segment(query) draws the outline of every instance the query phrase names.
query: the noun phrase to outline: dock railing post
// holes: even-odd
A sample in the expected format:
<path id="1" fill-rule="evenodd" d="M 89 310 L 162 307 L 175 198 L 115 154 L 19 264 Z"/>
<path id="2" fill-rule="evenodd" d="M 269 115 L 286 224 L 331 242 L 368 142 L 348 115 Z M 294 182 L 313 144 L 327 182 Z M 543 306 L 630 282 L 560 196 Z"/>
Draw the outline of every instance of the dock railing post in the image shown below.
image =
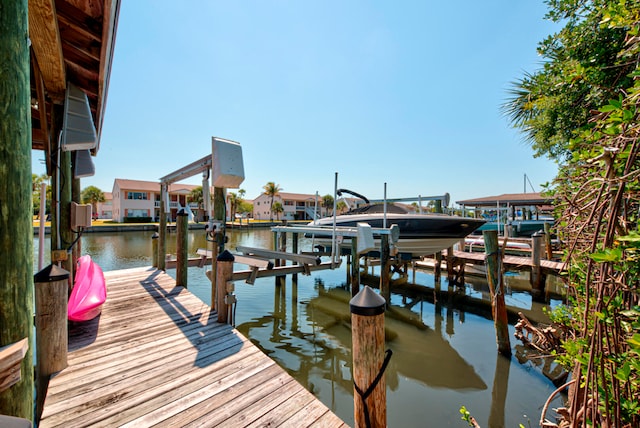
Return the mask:
<path id="1" fill-rule="evenodd" d="M 531 273 L 530 278 L 532 299 L 536 301 L 540 301 L 544 295 L 546 276 L 542 274 L 541 267 L 541 260 L 543 248 L 543 243 L 545 239 L 545 234 L 543 233 L 537 232 L 532 235 L 532 251 L 531 255 L 532 261 Z"/>
<path id="2" fill-rule="evenodd" d="M 219 323 L 228 323 L 230 319 L 228 316 L 229 303 L 230 304 L 235 302 L 228 302 L 229 298 L 228 296 L 233 294 L 233 284 L 232 280 L 233 274 L 233 266 L 235 258 L 228 250 L 224 250 L 217 258 L 216 281 L 216 307 Z"/>
<path id="3" fill-rule="evenodd" d="M 390 260 L 390 252 L 389 235 L 385 234 L 381 236 L 380 269 L 380 292 L 385 299 L 390 300 L 391 291 L 390 290 L 390 279 L 391 275 Z"/>
<path id="4" fill-rule="evenodd" d="M 503 355 L 510 356 L 511 352 L 508 327 L 508 320 L 504 295 L 504 287 L 501 268 L 501 261 L 502 259 L 498 243 L 498 231 L 483 231 L 486 255 L 485 261 L 487 270 L 487 280 L 491 291 L 492 307 L 492 313 L 494 321 L 498 351 Z"/>
<path id="5" fill-rule="evenodd" d="M 152 238 L 152 267 L 158 267 L 158 240 L 159 236 L 157 232 L 154 232 L 154 233 L 151 238 Z"/>
<path id="6" fill-rule="evenodd" d="M 369 286 L 365 286 L 359 293 L 350 300 L 350 306 L 352 326 L 352 341 L 354 396 L 354 417 L 355 427 L 386 427 L 386 389 L 385 370 L 391 355 L 391 351 L 384 352 L 385 339 L 384 328 L 384 314 L 386 303 L 385 299 L 374 291 Z"/>
<path id="7" fill-rule="evenodd" d="M 352 297 L 358 294 L 360 290 L 359 260 L 357 249 L 357 237 L 353 237 L 351 240 L 351 250 L 350 252 L 351 268 L 349 277 L 351 286 L 351 293 Z M 349 263 L 346 265 L 349 266 Z"/>
<path id="8" fill-rule="evenodd" d="M 449 282 L 452 282 L 454 278 L 454 264 L 453 247 L 448 247 L 447 250 L 446 262 L 447 264 L 447 277 Z"/>
<path id="9" fill-rule="evenodd" d="M 177 215 L 176 222 L 177 239 L 176 246 L 176 255 L 177 259 L 176 264 L 176 285 L 187 288 L 188 256 L 188 215 L 185 210 L 181 210 Z"/>
<path id="10" fill-rule="evenodd" d="M 163 196 L 160 201 L 159 226 L 158 232 L 159 234 L 157 251 L 158 269 L 164 271 L 166 270 L 166 242 L 167 220 L 167 216 L 164 198 L 164 193 L 165 191 L 163 186 L 162 194 Z"/>
<path id="11" fill-rule="evenodd" d="M 548 260 L 553 260 L 553 252 L 551 242 L 551 227 L 549 223 L 544 223 L 545 242 L 547 257 Z"/>
<path id="12" fill-rule="evenodd" d="M 68 340 L 67 325 L 68 308 L 67 310 L 69 272 L 56 265 L 52 264 L 34 275 L 35 297 L 36 362 L 37 384 L 36 400 L 36 420 L 38 420 L 42 411 L 48 385 L 49 376 L 67 367 Z"/>

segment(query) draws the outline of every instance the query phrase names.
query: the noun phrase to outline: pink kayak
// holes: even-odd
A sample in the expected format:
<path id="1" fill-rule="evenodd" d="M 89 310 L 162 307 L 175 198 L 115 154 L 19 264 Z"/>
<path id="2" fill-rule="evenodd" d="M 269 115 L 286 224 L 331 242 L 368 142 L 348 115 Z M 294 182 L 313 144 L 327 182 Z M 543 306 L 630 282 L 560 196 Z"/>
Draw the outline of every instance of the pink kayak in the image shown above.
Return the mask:
<path id="1" fill-rule="evenodd" d="M 68 306 L 68 319 L 72 321 L 87 321 L 93 319 L 101 313 L 102 306 L 106 299 L 106 286 L 104 276 L 102 270 L 99 265 L 94 262 L 89 255 L 85 255 L 78 258 L 74 286 L 69 297 Z"/>

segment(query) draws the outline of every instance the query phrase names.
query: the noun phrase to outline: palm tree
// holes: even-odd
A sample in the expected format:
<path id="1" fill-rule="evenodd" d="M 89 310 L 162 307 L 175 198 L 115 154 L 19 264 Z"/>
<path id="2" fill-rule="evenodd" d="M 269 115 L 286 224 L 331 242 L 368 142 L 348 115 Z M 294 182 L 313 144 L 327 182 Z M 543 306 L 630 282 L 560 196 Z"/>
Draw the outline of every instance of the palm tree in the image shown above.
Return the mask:
<path id="1" fill-rule="evenodd" d="M 284 210 L 284 209 L 281 203 L 277 201 L 273 203 L 272 208 L 272 210 L 275 214 L 276 212 L 277 219 L 279 222 L 279 216 Z"/>
<path id="2" fill-rule="evenodd" d="M 203 190 L 202 186 L 199 186 L 191 190 L 188 196 L 188 201 L 197 203 L 198 209 L 198 211 L 203 213 L 200 217 L 204 220 L 204 203 Z"/>
<path id="3" fill-rule="evenodd" d="M 105 202 L 105 197 L 103 191 L 98 188 L 94 186 L 89 186 L 82 190 L 81 194 L 81 198 L 83 203 L 89 203 L 92 205 L 92 209 L 95 216 L 97 213 L 97 203 L 101 202 Z"/>
<path id="4" fill-rule="evenodd" d="M 273 219 L 273 213 L 274 197 L 278 195 L 281 190 L 283 190 L 279 185 L 274 182 L 269 182 L 263 186 L 264 194 L 268 196 L 270 196 L 270 221 L 274 220 Z"/>
<path id="5" fill-rule="evenodd" d="M 242 190 L 237 193 L 233 192 L 229 192 L 228 199 L 230 207 L 231 222 L 235 222 L 235 215 L 239 206 L 240 206 L 243 200 L 241 196 L 239 195 L 242 191 Z"/>
<path id="6" fill-rule="evenodd" d="M 337 202 L 336 207 L 337 211 L 342 214 L 347 208 L 347 204 L 342 200 L 341 200 Z"/>
<path id="7" fill-rule="evenodd" d="M 333 210 L 334 199 L 332 195 L 327 194 L 322 197 L 322 207 L 324 207 L 326 211 L 324 212 L 328 212 L 328 210 Z"/>

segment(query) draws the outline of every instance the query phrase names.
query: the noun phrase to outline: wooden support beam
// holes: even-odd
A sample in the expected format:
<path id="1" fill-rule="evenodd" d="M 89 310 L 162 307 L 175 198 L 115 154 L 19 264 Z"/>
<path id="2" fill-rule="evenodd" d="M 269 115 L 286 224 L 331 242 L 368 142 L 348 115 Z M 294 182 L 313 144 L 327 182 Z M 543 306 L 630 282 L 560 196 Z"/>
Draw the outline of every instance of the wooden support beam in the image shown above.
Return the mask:
<path id="1" fill-rule="evenodd" d="M 294 261 L 303 264 L 318 265 L 322 262 L 319 257 L 307 255 L 289 253 L 280 251 L 276 251 L 249 247 L 240 246 L 236 247 L 237 251 L 246 255 L 252 255 L 269 259 L 282 259 Z"/>
<path id="2" fill-rule="evenodd" d="M 55 0 L 28 0 L 29 35 L 39 66 L 43 79 L 49 95 L 54 101 L 59 102 L 63 100 L 67 81 L 60 34 L 57 21 L 55 4 Z"/>
<path id="3" fill-rule="evenodd" d="M 341 263 L 331 262 L 324 262 L 316 266 L 308 265 L 294 265 L 275 267 L 272 269 L 260 269 L 256 272 L 252 270 L 234 271 L 231 280 L 234 281 L 246 280 L 255 274 L 254 279 L 259 278 L 278 276 L 300 273 L 311 272 L 322 270 L 333 269 L 339 267 Z M 211 270 L 206 272 L 206 276 L 211 280 Z"/>
<path id="4" fill-rule="evenodd" d="M 21 380 L 21 363 L 27 352 L 28 348 L 28 339 L 25 338 L 15 343 L 0 348 L 0 392 L 4 391 Z"/>
<path id="5" fill-rule="evenodd" d="M 247 255 L 242 255 L 234 254 L 234 263 L 244 264 L 251 267 L 255 267 L 263 269 L 273 269 L 274 263 L 269 260 L 253 256 Z M 204 249 L 198 249 L 196 253 L 204 258 L 211 259 L 212 255 L 212 251 Z"/>

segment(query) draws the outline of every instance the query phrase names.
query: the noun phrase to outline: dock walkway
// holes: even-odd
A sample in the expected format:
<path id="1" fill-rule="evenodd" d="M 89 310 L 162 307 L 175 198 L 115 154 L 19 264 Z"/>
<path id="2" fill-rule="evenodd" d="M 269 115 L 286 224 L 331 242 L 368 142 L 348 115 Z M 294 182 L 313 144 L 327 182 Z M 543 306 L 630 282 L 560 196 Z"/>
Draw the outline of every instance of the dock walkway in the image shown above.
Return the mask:
<path id="1" fill-rule="evenodd" d="M 458 251 L 454 250 L 452 253 L 454 266 L 460 264 L 485 265 L 486 254 L 483 252 L 476 252 Z M 502 264 L 506 270 L 530 270 L 534 267 L 534 263 L 530 257 L 521 257 L 506 255 L 502 257 Z M 540 259 L 540 266 L 541 270 L 546 273 L 558 274 L 567 268 L 563 262 Z M 431 257 L 422 261 L 415 262 L 415 266 L 432 268 L 435 262 Z M 442 265 L 446 267 L 447 252 L 446 249 L 443 253 Z"/>
<path id="2" fill-rule="evenodd" d="M 217 323 L 217 313 L 184 288 L 175 286 L 175 280 L 162 271 L 149 267 L 105 272 L 108 290 L 108 298 L 99 317 L 87 323 L 74 325 L 70 328 L 68 366 L 51 378 L 39 427 L 125 426 L 130 427 L 169 426 L 235 426 L 347 427 L 345 423 L 266 355 L 231 326 Z"/>

